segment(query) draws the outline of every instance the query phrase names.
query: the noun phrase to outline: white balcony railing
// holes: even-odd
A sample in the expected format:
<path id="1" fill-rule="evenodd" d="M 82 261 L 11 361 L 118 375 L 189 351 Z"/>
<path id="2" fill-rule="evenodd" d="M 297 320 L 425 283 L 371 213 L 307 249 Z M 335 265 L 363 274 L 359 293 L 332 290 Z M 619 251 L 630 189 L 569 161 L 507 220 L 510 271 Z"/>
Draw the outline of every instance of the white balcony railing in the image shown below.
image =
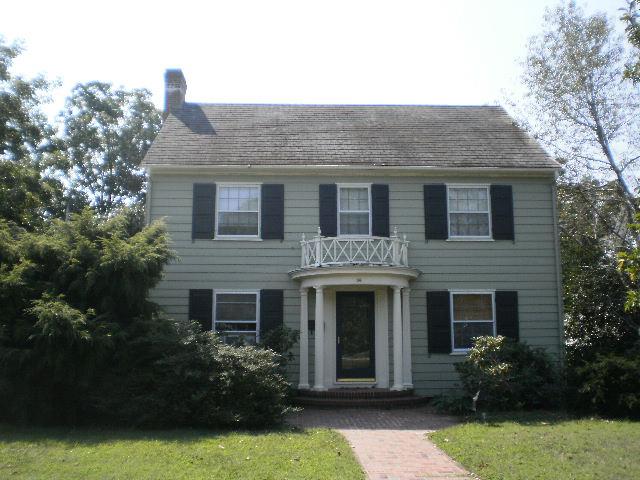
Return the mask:
<path id="1" fill-rule="evenodd" d="M 368 237 L 364 238 L 352 237 L 323 237 L 319 227 L 317 235 L 307 241 L 303 233 L 301 244 L 302 248 L 301 259 L 301 268 L 329 266 L 352 265 L 408 266 L 407 249 L 409 243 L 406 239 L 406 235 L 400 239 L 396 228 L 391 237 Z"/>

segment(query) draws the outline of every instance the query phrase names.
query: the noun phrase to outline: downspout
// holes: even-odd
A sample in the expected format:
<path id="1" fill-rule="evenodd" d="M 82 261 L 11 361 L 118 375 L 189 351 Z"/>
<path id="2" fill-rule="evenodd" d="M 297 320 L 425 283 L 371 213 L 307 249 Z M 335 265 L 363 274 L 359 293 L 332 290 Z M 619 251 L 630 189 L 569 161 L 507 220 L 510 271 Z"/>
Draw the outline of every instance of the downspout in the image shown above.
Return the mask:
<path id="1" fill-rule="evenodd" d="M 150 223 L 151 219 L 151 193 L 152 189 L 151 170 L 150 166 L 147 170 L 147 189 L 145 197 L 145 213 L 144 211 L 145 224 L 147 227 Z"/>

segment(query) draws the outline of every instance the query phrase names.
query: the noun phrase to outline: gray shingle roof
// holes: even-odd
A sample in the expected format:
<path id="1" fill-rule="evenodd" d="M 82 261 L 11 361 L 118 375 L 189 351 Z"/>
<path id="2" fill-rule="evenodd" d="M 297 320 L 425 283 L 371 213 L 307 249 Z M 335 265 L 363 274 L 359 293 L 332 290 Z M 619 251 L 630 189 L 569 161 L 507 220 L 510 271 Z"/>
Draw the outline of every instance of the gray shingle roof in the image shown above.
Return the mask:
<path id="1" fill-rule="evenodd" d="M 191 166 L 220 165 L 230 166 L 261 165 L 415 166 L 450 168 L 455 167 L 552 168 L 559 167 L 537 143 L 516 126 L 504 109 L 493 106 L 393 106 L 188 104 L 169 116 L 143 162 L 147 165 L 187 165 Z"/>

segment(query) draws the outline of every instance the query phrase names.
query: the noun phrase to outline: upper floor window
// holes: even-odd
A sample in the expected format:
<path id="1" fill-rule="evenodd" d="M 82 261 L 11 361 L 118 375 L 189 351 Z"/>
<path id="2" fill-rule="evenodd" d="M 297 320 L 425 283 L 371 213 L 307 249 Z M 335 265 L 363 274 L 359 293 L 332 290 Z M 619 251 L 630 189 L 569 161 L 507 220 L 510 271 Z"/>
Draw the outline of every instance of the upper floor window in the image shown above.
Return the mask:
<path id="1" fill-rule="evenodd" d="M 257 339 L 258 327 L 258 292 L 215 292 L 215 306 L 214 329 L 222 338 L 226 343 L 234 343 L 255 344 Z"/>
<path id="2" fill-rule="evenodd" d="M 449 238 L 461 237 L 482 238 L 491 238 L 491 233 L 490 229 L 489 190 L 489 186 L 448 186 Z"/>
<path id="3" fill-rule="evenodd" d="M 338 185 L 338 217 L 339 235 L 358 235 L 367 236 L 371 235 L 371 214 L 370 185 Z"/>
<path id="4" fill-rule="evenodd" d="M 253 237 L 258 237 L 260 230 L 260 185 L 218 184 L 217 215 L 216 214 L 217 223 L 216 234 L 221 237 L 228 236 Z"/>
<path id="5" fill-rule="evenodd" d="M 463 293 L 451 292 L 452 326 L 452 347 L 453 351 L 464 351 L 470 349 L 473 343 L 473 338 L 480 336 L 495 335 L 494 293 Z"/>

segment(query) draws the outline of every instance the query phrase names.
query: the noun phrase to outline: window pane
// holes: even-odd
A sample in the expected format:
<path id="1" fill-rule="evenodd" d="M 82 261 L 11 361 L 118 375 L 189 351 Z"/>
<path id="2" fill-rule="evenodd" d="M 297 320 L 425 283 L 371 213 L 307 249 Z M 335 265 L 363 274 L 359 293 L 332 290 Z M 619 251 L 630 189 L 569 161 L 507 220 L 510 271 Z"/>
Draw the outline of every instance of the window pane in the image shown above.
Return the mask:
<path id="1" fill-rule="evenodd" d="M 452 212 L 488 212 L 488 197 L 486 188 L 449 188 L 449 207 Z"/>
<path id="2" fill-rule="evenodd" d="M 492 296 L 489 294 L 453 294 L 453 309 L 454 307 L 453 318 L 455 321 L 462 320 L 493 320 L 493 315 L 492 311 L 493 307 L 492 302 Z"/>
<path id="3" fill-rule="evenodd" d="M 340 235 L 369 235 L 369 213 L 340 213 Z"/>
<path id="4" fill-rule="evenodd" d="M 451 236 L 489 236 L 489 215 L 486 213 L 450 213 L 450 232 Z"/>
<path id="5" fill-rule="evenodd" d="M 223 342 L 232 345 L 256 345 L 256 333 L 230 333 L 228 334 L 224 334 L 221 336 Z"/>
<path id="6" fill-rule="evenodd" d="M 340 211 L 369 211 L 369 201 L 368 188 L 354 187 L 346 187 L 340 189 Z"/>
<path id="7" fill-rule="evenodd" d="M 220 322 L 216 322 L 216 330 L 219 332 L 230 331 L 234 331 L 251 332 L 255 333 L 256 329 L 256 323 L 242 323 Z"/>
<path id="8" fill-rule="evenodd" d="M 218 235 L 258 235 L 258 212 L 240 212 L 236 213 L 232 212 L 220 212 L 218 222 Z"/>
<path id="9" fill-rule="evenodd" d="M 219 208 L 220 211 L 258 211 L 260 191 L 259 187 L 231 186 L 221 186 L 219 198 L 220 203 Z"/>
<path id="10" fill-rule="evenodd" d="M 464 349 L 471 348 L 473 343 L 472 339 L 479 336 L 493 335 L 493 322 L 464 322 L 462 323 L 453 323 L 454 335 L 454 349 Z"/>
<path id="11" fill-rule="evenodd" d="M 216 297 L 216 322 L 222 321 L 245 320 L 249 320 L 256 321 L 256 296 L 253 294 L 218 294 Z"/>

